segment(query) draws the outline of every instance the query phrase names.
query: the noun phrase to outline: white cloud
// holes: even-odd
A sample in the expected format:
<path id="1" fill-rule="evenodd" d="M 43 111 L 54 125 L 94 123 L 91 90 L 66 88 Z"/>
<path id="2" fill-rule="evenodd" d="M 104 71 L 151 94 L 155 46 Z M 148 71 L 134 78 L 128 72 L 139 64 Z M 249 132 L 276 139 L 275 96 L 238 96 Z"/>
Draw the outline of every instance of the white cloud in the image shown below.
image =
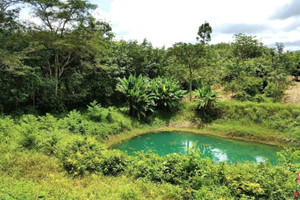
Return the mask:
<path id="1" fill-rule="evenodd" d="M 223 34 L 221 28 L 227 25 L 232 27 L 239 24 L 251 25 L 257 29 L 252 31 L 251 34 L 256 35 L 261 38 L 264 44 L 270 45 L 276 42 L 295 41 L 300 39 L 299 29 L 292 30 L 288 30 L 288 26 L 295 21 L 291 19 L 281 20 L 275 20 L 271 18 L 277 10 L 291 3 L 291 0 L 208 0 L 125 0 L 114 0 L 110 6 L 110 10 L 106 17 L 113 26 L 113 30 L 119 38 L 128 39 L 135 39 L 141 42 L 145 37 L 156 46 L 170 46 L 176 42 L 195 42 L 198 27 L 205 21 L 209 22 L 214 30 L 212 38 L 212 43 L 225 42 L 232 41 L 234 30 L 230 34 L 228 29 Z M 259 30 L 258 26 L 267 27 Z"/>

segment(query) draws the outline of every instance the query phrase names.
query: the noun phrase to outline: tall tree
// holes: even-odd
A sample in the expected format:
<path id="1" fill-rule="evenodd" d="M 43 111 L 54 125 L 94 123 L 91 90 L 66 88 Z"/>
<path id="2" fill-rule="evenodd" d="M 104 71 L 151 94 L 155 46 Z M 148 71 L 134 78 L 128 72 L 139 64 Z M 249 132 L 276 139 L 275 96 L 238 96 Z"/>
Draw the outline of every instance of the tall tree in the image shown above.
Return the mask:
<path id="1" fill-rule="evenodd" d="M 1 0 L 0 3 L 0 30 L 1 32 L 6 29 L 16 29 L 19 25 L 16 20 L 19 14 L 20 8 L 19 8 L 15 5 L 21 2 L 21 0 Z M 11 7 L 14 6 L 14 8 Z"/>
<path id="2" fill-rule="evenodd" d="M 56 81 L 55 94 L 58 95 L 59 84 L 64 73 L 74 66 L 74 62 L 78 62 L 78 56 L 80 57 L 87 54 L 89 50 L 87 47 L 88 42 L 81 37 L 83 37 L 84 25 L 88 23 L 91 19 L 90 11 L 97 7 L 84 0 L 32 0 L 24 0 L 32 6 L 35 14 L 41 21 L 41 26 L 35 27 L 37 31 L 33 32 L 33 39 L 35 39 L 46 48 L 48 54 L 46 63 L 48 67 L 49 75 L 54 77 Z"/>
<path id="3" fill-rule="evenodd" d="M 241 34 L 235 34 L 234 36 L 233 51 L 234 55 L 238 58 L 240 58 L 244 60 L 249 59 L 255 58 L 263 55 L 263 44 L 256 39 L 256 36 L 250 36 L 243 34 L 239 33 Z"/>
<path id="4" fill-rule="evenodd" d="M 206 22 L 204 23 L 199 27 L 198 32 L 198 36 L 196 37 L 197 41 L 201 41 L 199 42 L 204 43 L 206 44 L 211 41 L 211 39 L 212 27 L 208 24 L 210 23 Z"/>
<path id="5" fill-rule="evenodd" d="M 140 75 L 140 74 L 147 77 L 152 78 L 159 76 L 161 68 L 164 64 L 164 60 L 163 60 L 165 52 L 165 48 L 154 48 L 151 43 L 149 43 L 146 39 L 140 44 L 136 41 L 125 41 L 123 40 L 116 42 L 113 48 L 113 52 L 109 60 L 109 64 L 115 76 L 123 77 L 123 76 L 127 77 L 131 74 Z"/>
<path id="6" fill-rule="evenodd" d="M 189 85 L 190 101 L 192 101 L 192 90 L 193 74 L 193 70 L 199 67 L 199 61 L 205 54 L 205 47 L 204 43 L 195 44 L 185 43 L 175 43 L 168 51 L 168 56 L 170 56 L 176 64 L 183 65 L 187 67 L 189 71 Z"/>
<path id="7" fill-rule="evenodd" d="M 282 55 L 284 51 L 284 43 L 278 42 L 275 43 L 277 53 L 280 55 Z"/>

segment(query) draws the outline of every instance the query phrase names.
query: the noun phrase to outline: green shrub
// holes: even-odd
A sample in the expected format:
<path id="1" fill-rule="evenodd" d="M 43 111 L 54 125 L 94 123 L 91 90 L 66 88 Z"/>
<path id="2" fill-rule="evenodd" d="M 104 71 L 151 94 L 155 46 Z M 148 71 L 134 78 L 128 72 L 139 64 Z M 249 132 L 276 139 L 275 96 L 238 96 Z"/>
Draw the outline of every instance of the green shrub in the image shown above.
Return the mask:
<path id="1" fill-rule="evenodd" d="M 140 120 L 142 117 L 146 118 L 146 114 L 149 113 L 154 112 L 154 108 L 162 109 L 166 109 L 170 111 L 178 109 L 179 105 L 179 101 L 183 98 L 186 92 L 180 88 L 180 85 L 175 81 L 164 78 L 159 77 L 155 79 L 149 80 L 148 78 L 140 76 L 137 77 L 130 75 L 128 79 L 124 78 L 122 79 L 118 78 L 119 82 L 116 87 L 116 90 L 122 93 L 126 96 L 129 107 L 129 114 L 134 117 Z"/>
<path id="2" fill-rule="evenodd" d="M 40 121 L 39 125 L 39 129 L 49 131 L 49 132 L 54 131 L 58 129 L 59 129 L 60 121 L 56 118 L 50 114 L 47 113 L 45 116 L 42 116 L 38 117 L 39 123 Z"/>
<path id="3" fill-rule="evenodd" d="M 201 158 L 197 152 L 192 152 L 186 155 L 182 155 L 174 154 L 163 157 L 154 154 L 141 152 L 136 155 L 131 161 L 126 168 L 128 173 L 137 178 L 144 178 L 153 181 L 162 183 L 167 182 L 181 187 L 190 192 L 185 193 L 183 196 L 191 199 L 208 199 L 220 197 L 225 198 L 250 199 L 286 199 L 292 197 L 294 188 L 297 186 L 295 179 L 297 175 L 300 165 L 294 162 L 288 165 L 272 166 L 269 162 L 257 164 L 249 163 L 238 163 L 231 165 L 224 163 L 217 164 L 208 158 Z M 291 154 L 282 152 L 282 156 L 288 158 Z M 293 154 L 297 154 L 300 152 L 294 153 Z"/>
<path id="4" fill-rule="evenodd" d="M 124 171 L 126 167 L 127 159 L 127 158 L 124 153 L 118 150 L 108 150 L 110 151 L 105 150 L 107 151 L 102 151 L 101 156 L 101 172 L 105 175 L 117 175 Z"/>
<path id="5" fill-rule="evenodd" d="M 88 135 L 92 136 L 96 136 L 101 139 L 107 138 L 109 135 L 118 133 L 125 130 L 132 130 L 132 125 L 131 119 L 125 116 L 119 111 L 113 107 L 107 108 L 103 108 L 98 105 L 97 106 L 94 101 L 93 106 L 89 106 L 88 111 L 86 115 L 81 114 L 80 112 L 75 110 L 70 112 L 67 116 L 61 123 L 60 129 L 65 129 L 69 131 L 74 134 Z"/>
<path id="6" fill-rule="evenodd" d="M 20 135 L 19 139 L 19 143 L 21 146 L 22 147 L 26 149 L 33 149 L 36 147 L 38 135 L 39 135 L 40 129 L 39 131 L 40 124 L 38 120 L 35 116 L 31 115 L 23 115 L 19 121 L 18 131 Z"/>
<path id="7" fill-rule="evenodd" d="M 83 123 L 85 120 L 83 116 L 81 115 L 79 111 L 75 110 L 72 110 L 63 121 L 62 126 L 73 133 L 78 134 L 84 134 L 85 132 Z"/>
<path id="8" fill-rule="evenodd" d="M 195 188 L 199 187 L 200 181 L 214 183 L 213 173 L 217 173 L 217 165 L 213 169 L 212 161 L 208 159 L 201 159 L 200 155 L 196 152 L 192 152 L 186 155 L 174 154 L 169 155 L 162 157 L 156 154 L 146 153 L 142 152 L 138 153 L 136 157 L 134 157 L 127 168 L 129 174 L 130 174 L 137 178 L 146 178 L 152 181 L 159 182 L 167 182 L 172 184 L 176 184 L 180 185 L 189 184 Z M 205 167 L 210 167 L 210 172 L 204 175 L 209 178 L 206 179 L 198 180 L 190 178 L 198 174 L 200 176 L 203 170 L 208 169 Z"/>
<path id="9" fill-rule="evenodd" d="M 92 104 L 91 102 L 89 107 L 88 105 L 87 114 L 90 120 L 97 122 L 105 122 L 107 121 L 107 117 L 109 113 L 109 110 L 104 108 L 103 109 L 99 103 L 98 105 L 96 101 L 93 101 Z"/>
<path id="10" fill-rule="evenodd" d="M 103 149 L 101 145 L 97 142 L 91 138 L 83 137 L 79 137 L 74 140 L 69 142 L 58 154 L 62 161 L 64 167 L 67 172 L 74 175 L 83 175 L 84 173 L 99 172 L 101 171 L 101 150 Z"/>
<path id="11" fill-rule="evenodd" d="M 252 96 L 247 93 L 244 91 L 240 91 L 236 93 L 232 98 L 236 100 L 243 101 L 250 101 L 252 100 Z"/>
<path id="12" fill-rule="evenodd" d="M 284 95 L 284 93 L 286 86 L 285 84 L 279 84 L 271 82 L 270 81 L 264 90 L 265 95 L 268 97 L 270 97 L 274 99 L 274 102 L 280 102 L 282 98 Z"/>
<path id="13" fill-rule="evenodd" d="M 19 146 L 18 143 L 19 133 L 16 128 L 17 126 L 14 121 L 14 120 L 9 117 L 2 117 L 1 115 L 0 120 L 0 155 L 1 153 L 1 152 L 12 151 L 15 149 Z"/>
<path id="14" fill-rule="evenodd" d="M 51 115 L 47 114 L 46 116 L 40 117 L 36 117 L 32 115 L 24 115 L 16 122 L 18 123 L 13 125 L 14 129 L 16 129 L 17 134 L 15 134 L 16 138 L 14 138 L 22 149 L 35 150 L 40 151 L 44 153 L 49 155 L 54 153 L 56 145 L 61 138 L 62 134 L 58 127 L 59 127 L 59 123 L 56 118 Z"/>
<path id="15" fill-rule="evenodd" d="M 14 131 L 15 129 L 15 125 L 14 120 L 9 117 L 0 117 L 0 142 L 8 141 L 6 140 L 11 137 L 13 135 L 12 133 L 16 131 Z"/>

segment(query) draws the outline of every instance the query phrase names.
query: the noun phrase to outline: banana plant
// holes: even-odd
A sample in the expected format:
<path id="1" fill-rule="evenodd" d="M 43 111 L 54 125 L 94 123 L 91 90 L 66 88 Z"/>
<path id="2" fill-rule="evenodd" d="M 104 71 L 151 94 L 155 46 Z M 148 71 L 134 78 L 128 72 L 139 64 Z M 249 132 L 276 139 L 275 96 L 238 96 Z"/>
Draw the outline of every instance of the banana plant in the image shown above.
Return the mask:
<path id="1" fill-rule="evenodd" d="M 205 86 L 199 89 L 198 88 L 199 105 L 199 109 L 205 111 L 206 111 L 212 108 L 216 102 L 219 94 L 218 93 L 213 91 L 210 86 Z"/>
<path id="2" fill-rule="evenodd" d="M 164 108 L 170 110 L 177 108 L 179 104 L 179 101 L 183 98 L 187 91 L 181 90 L 179 83 L 175 81 L 165 78 L 158 77 L 158 78 L 152 80 L 151 85 L 151 89 L 153 93 L 156 97 L 155 99 L 155 103 L 156 103 L 158 108 L 162 109 Z"/>
<path id="3" fill-rule="evenodd" d="M 149 80 L 141 75 L 137 77 L 130 75 L 128 79 L 124 78 L 118 78 L 119 83 L 118 83 L 116 87 L 116 91 L 118 91 L 122 93 L 126 96 L 127 102 L 129 105 L 129 114 L 134 117 L 135 117 L 140 120 L 142 116 L 143 117 L 146 117 L 147 112 L 153 112 L 153 107 L 156 105 L 154 101 L 155 96 L 154 96 L 149 87 Z"/>

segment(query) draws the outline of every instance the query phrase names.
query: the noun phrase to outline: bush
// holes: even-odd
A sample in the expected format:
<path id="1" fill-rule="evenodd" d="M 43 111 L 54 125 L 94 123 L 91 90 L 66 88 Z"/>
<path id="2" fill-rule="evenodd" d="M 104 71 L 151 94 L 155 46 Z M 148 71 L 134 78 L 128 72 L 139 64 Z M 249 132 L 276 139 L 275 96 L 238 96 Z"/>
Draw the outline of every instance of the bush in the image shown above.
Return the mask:
<path id="1" fill-rule="evenodd" d="M 62 161 L 64 167 L 67 172 L 76 176 L 78 175 L 82 175 L 86 173 L 101 173 L 105 175 L 117 175 L 125 170 L 127 158 L 123 152 L 116 150 L 103 150 L 103 146 L 99 143 L 91 138 L 83 137 L 78 137 L 72 141 L 67 143 L 58 154 Z"/>
<path id="2" fill-rule="evenodd" d="M 210 86 L 205 86 L 199 89 L 198 90 L 198 109 L 197 107 L 198 113 L 203 122 L 210 122 L 218 116 L 218 111 L 215 106 L 216 106 L 218 98 L 218 93 L 213 91 Z"/>
<path id="3" fill-rule="evenodd" d="M 1 115 L 0 120 L 0 144 L 4 145 L 5 144 L 12 147 L 12 146 L 16 146 L 16 138 L 20 137 L 19 136 L 19 134 L 17 130 L 16 129 L 16 125 L 14 121 L 14 120 L 9 117 L 2 117 Z M 13 144 L 14 142 L 14 145 Z"/>
<path id="4" fill-rule="evenodd" d="M 67 172 L 74 175 L 82 175 L 85 173 L 93 173 L 100 172 L 101 170 L 101 152 L 103 148 L 100 144 L 91 138 L 83 137 L 79 137 L 74 140 L 68 143 L 58 154 L 62 161 L 64 167 Z"/>
<path id="5" fill-rule="evenodd" d="M 264 90 L 265 95 L 268 97 L 270 97 L 274 99 L 274 102 L 280 102 L 283 96 L 284 96 L 284 92 L 286 87 L 285 85 L 280 85 L 276 83 L 271 82 L 270 81 Z"/>
<path id="6" fill-rule="evenodd" d="M 62 128 L 64 128 L 72 132 L 72 133 L 79 134 L 84 134 L 86 130 L 85 131 L 84 124 L 85 118 L 81 115 L 79 111 L 75 110 L 73 110 L 68 114 L 66 118 L 65 117 L 62 124 Z"/>
<path id="7" fill-rule="evenodd" d="M 107 117 L 109 113 L 109 110 L 104 108 L 103 109 L 99 103 L 98 105 L 96 101 L 92 101 L 94 102 L 90 103 L 90 106 L 88 106 L 87 113 L 90 120 L 97 122 L 107 122 Z"/>
<path id="8" fill-rule="evenodd" d="M 38 119 L 35 116 L 31 115 L 23 115 L 19 121 L 18 131 L 20 135 L 18 143 L 24 148 L 27 149 L 35 149 L 37 144 L 37 139 L 40 132 L 39 128 L 40 126 Z"/>
<path id="9" fill-rule="evenodd" d="M 118 150 L 105 150 L 107 151 L 102 151 L 101 158 L 102 158 L 101 167 L 101 172 L 105 175 L 117 175 L 124 171 L 126 167 L 127 163 L 127 158 L 124 153 Z"/>
<path id="10" fill-rule="evenodd" d="M 191 152 L 186 155 L 182 155 L 174 154 L 163 157 L 161 157 L 156 154 L 140 152 L 137 156 L 132 158 L 126 168 L 127 173 L 137 178 L 144 178 L 155 182 L 164 183 L 168 183 L 180 186 L 189 192 L 183 195 L 187 199 L 209 199 L 218 197 L 227 198 L 250 199 L 248 198 L 261 199 L 284 199 L 289 198 L 293 195 L 293 191 L 297 184 L 295 180 L 300 164 L 294 160 L 287 165 L 273 166 L 268 162 L 258 164 L 248 163 L 243 164 L 239 163 L 231 165 L 222 162 L 217 164 L 208 158 L 203 158 L 196 152 Z M 291 157 L 296 158 L 300 151 L 292 153 L 288 151 L 279 154 L 285 161 Z"/>
<path id="11" fill-rule="evenodd" d="M 112 107 L 108 108 L 102 108 L 94 102 L 89 106 L 88 111 L 86 115 L 82 115 L 80 112 L 75 110 L 70 112 L 61 124 L 62 124 L 60 128 L 65 129 L 75 134 L 88 135 L 93 136 L 97 136 L 101 139 L 107 138 L 109 135 L 118 133 L 125 130 L 132 130 L 131 120 L 127 117 L 122 114 L 116 109 Z"/>

